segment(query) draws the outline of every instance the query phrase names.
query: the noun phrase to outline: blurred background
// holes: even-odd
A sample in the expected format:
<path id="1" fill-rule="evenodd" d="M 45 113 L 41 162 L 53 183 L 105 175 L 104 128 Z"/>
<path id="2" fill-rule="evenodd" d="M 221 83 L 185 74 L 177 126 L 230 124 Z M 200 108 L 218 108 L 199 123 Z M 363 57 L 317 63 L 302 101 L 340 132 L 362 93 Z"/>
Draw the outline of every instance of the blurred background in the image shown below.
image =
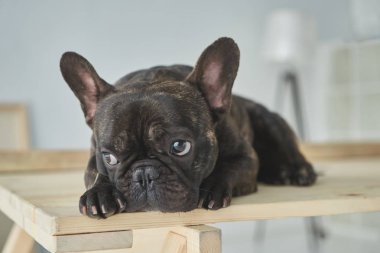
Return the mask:
<path id="1" fill-rule="evenodd" d="M 59 69 L 59 57 L 66 51 L 75 51 L 86 57 L 94 66 L 101 77 L 111 83 L 128 72 L 147 67 L 177 63 L 193 65 L 203 50 L 216 39 L 223 36 L 232 37 L 240 47 L 241 53 L 240 69 L 233 89 L 235 93 L 253 99 L 282 114 L 304 140 L 314 142 L 337 141 L 379 141 L 380 134 L 380 0 L 293 0 L 177 1 L 173 0 L 151 1 L 96 1 L 92 0 L 78 1 L 36 1 L 0 0 L 0 103 L 20 103 L 26 105 L 30 147 L 40 149 L 78 149 L 89 148 L 91 132 L 85 123 L 79 103 L 61 76 Z M 259 231 L 266 234 L 257 239 L 258 223 L 250 222 L 227 224 L 220 224 L 224 234 L 223 242 L 224 252 L 308 252 L 309 246 L 305 225 L 301 218 L 267 222 Z M 323 220 L 328 236 L 322 241 L 321 252 L 378 252 L 380 244 L 380 214 L 328 217 Z M 7 221 L 2 217 L 0 225 Z M 6 231 L 0 226 L 1 234 Z"/>

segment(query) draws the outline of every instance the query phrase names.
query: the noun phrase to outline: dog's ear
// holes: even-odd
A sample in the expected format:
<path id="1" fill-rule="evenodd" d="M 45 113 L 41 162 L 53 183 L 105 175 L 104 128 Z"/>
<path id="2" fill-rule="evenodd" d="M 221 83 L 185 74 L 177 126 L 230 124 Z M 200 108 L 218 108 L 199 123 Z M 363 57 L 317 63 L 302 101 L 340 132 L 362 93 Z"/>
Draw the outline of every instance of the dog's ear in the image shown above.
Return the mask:
<path id="1" fill-rule="evenodd" d="M 60 66 L 61 72 L 65 80 L 81 103 L 81 106 L 84 113 L 87 124 L 92 128 L 93 119 L 95 114 L 96 108 L 97 103 L 114 89 L 112 85 L 110 85 L 100 78 L 93 67 L 85 58 L 78 54 L 73 52 L 66 52 L 61 56 Z"/>
<path id="2" fill-rule="evenodd" d="M 205 50 L 201 55 L 194 69 L 187 78 L 187 81 L 197 86 L 200 90 L 208 103 L 211 110 L 216 116 L 226 113 L 229 109 L 231 104 L 231 92 L 234 81 L 238 71 L 240 54 L 239 49 L 235 42 L 230 38 L 220 38 L 208 47 Z"/>

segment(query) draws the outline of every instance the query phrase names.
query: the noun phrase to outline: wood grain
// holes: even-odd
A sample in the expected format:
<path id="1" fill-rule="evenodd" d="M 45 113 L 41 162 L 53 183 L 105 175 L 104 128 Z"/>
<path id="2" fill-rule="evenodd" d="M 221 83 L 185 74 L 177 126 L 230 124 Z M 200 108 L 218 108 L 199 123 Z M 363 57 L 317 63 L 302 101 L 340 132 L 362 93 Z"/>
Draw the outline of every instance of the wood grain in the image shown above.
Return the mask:
<path id="1" fill-rule="evenodd" d="M 89 150 L 42 150 L 8 151 L 0 150 L 0 172 L 28 171 L 51 170 L 66 170 L 85 169 L 89 158 Z M 313 161 L 329 160 L 347 158 L 364 157 L 362 156 L 371 157 L 380 156 L 380 143 L 361 143 L 354 142 L 350 143 L 304 143 L 300 145 L 301 149 L 307 158 Z"/>
<path id="2" fill-rule="evenodd" d="M 260 185 L 258 193 L 233 199 L 231 207 L 215 211 L 209 211 L 201 209 L 183 213 L 171 213 L 149 212 L 126 213 L 113 216 L 105 220 L 95 220 L 80 215 L 78 209 L 78 200 L 84 189 L 82 180 L 83 172 L 77 171 L 66 172 L 62 171 L 15 174 L 4 174 L 0 176 L 0 209 L 27 231 L 41 231 L 49 235 L 58 235 L 114 231 L 171 226 L 206 224 L 218 222 L 280 218 L 300 216 L 329 215 L 346 213 L 380 211 L 380 158 L 346 160 L 320 162 L 317 168 L 322 175 L 315 186 L 304 188 L 298 187 L 270 186 Z"/>
<path id="3" fill-rule="evenodd" d="M 217 253 L 221 252 L 221 231 L 217 228 L 205 225 L 196 225 L 198 226 L 176 227 L 165 227 L 146 229 L 141 229 L 133 230 L 133 244 L 131 248 L 116 249 L 111 240 L 104 240 L 103 248 L 96 251 L 81 251 L 81 253 L 137 253 L 146 252 L 153 253 L 170 252 L 169 250 L 191 253 Z M 103 249 L 108 246 L 114 249 Z M 105 233 L 99 233 L 103 235 Z"/>
<path id="4" fill-rule="evenodd" d="M 220 229 L 214 227 L 202 225 L 197 226 L 181 227 L 175 227 L 172 231 L 185 237 L 186 237 L 186 253 L 218 253 L 222 252 L 221 249 L 221 233 Z"/>
<path id="5" fill-rule="evenodd" d="M 89 157 L 89 150 L 31 150 L 29 151 L 0 151 L 0 172 L 30 171 L 51 170 L 76 170 L 80 169 L 84 171 L 86 167 Z"/>
<path id="6" fill-rule="evenodd" d="M 372 157 L 376 157 L 380 156 L 380 142 L 342 142 L 340 143 L 301 143 L 300 146 L 302 152 L 306 157 L 312 161 L 330 160 L 337 159 L 349 158 Z"/>
<path id="7" fill-rule="evenodd" d="M 183 236 L 179 234 L 173 232 L 169 232 L 166 237 L 164 243 L 164 244 L 160 252 L 163 253 L 187 253 L 186 246 L 186 237 Z M 148 252 L 150 251 L 146 251 L 144 252 Z"/>
<path id="8" fill-rule="evenodd" d="M 55 236 L 51 237 L 54 241 L 54 248 L 49 250 L 51 252 L 63 253 L 76 252 L 80 252 L 106 250 L 114 250 L 131 248 L 133 243 L 133 238 L 132 231 L 115 231 L 117 232 L 97 233 L 92 233 L 69 235 Z"/>

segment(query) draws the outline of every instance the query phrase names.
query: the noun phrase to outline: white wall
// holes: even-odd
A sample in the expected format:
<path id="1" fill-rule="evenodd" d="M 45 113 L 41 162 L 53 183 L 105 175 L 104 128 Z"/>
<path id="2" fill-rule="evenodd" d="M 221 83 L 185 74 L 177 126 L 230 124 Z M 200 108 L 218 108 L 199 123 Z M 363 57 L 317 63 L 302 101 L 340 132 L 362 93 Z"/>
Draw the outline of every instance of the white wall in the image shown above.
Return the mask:
<path id="1" fill-rule="evenodd" d="M 91 61 L 103 78 L 110 82 L 114 82 L 121 76 L 130 71 L 158 64 L 184 63 L 193 64 L 203 49 L 220 36 L 232 36 L 242 49 L 241 66 L 235 88 L 235 92 L 254 98 L 270 106 L 274 103 L 273 76 L 267 76 L 267 70 L 263 67 L 260 51 L 265 17 L 274 9 L 282 7 L 294 7 L 305 11 L 317 17 L 321 39 L 350 38 L 348 4 L 346 0 L 325 0 L 315 1 L 311 0 L 265 1 L 254 0 L 186 1 L 167 0 L 163 1 L 97 1 L 93 0 L 79 1 L 50 1 L 46 0 L 36 1 L 2 0 L 0 6 L 0 102 L 22 102 L 28 105 L 31 124 L 32 146 L 38 148 L 88 148 L 90 131 L 86 127 L 78 102 L 64 82 L 60 74 L 58 65 L 60 56 L 64 51 L 71 50 L 81 53 Z"/>

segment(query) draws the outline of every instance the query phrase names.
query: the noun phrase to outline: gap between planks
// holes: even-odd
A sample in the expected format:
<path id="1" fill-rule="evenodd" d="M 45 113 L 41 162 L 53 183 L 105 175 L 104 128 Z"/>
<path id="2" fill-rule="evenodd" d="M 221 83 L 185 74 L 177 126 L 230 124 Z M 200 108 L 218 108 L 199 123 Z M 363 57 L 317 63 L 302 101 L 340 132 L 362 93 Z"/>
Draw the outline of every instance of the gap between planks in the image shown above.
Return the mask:
<path id="1" fill-rule="evenodd" d="M 0 150 L 0 172 L 30 171 L 47 170 L 71 170 L 80 169 L 84 170 L 87 164 L 89 157 L 89 150 L 38 150 L 10 151 Z M 367 157 L 380 156 L 380 142 L 348 142 L 346 143 L 301 143 L 300 147 L 305 156 L 312 161 L 326 160 L 344 158 Z"/>

